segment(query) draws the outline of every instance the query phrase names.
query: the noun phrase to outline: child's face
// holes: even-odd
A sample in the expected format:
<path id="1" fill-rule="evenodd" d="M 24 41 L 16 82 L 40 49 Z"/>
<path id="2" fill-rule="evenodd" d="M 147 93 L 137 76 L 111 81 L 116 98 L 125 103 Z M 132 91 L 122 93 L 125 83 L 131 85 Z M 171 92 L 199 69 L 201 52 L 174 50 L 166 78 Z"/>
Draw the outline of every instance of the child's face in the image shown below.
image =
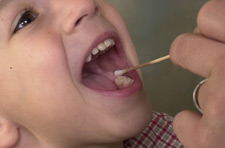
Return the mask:
<path id="1" fill-rule="evenodd" d="M 113 73 L 115 69 L 122 69 L 138 63 L 134 47 L 124 23 L 118 12 L 110 5 L 102 0 L 13 0 L 8 3 L 3 4 L 0 11 L 0 107 L 0 116 L 5 118 L 11 121 L 20 128 L 25 128 L 31 133 L 37 137 L 48 143 L 64 142 L 77 144 L 97 142 L 117 142 L 126 138 L 133 136 L 142 130 L 150 120 L 151 110 L 147 96 L 142 88 L 142 83 L 140 78 L 136 72 L 132 72 L 126 75 L 134 80 L 134 83 L 125 88 L 119 88 L 115 85 Z M 98 56 L 92 56 L 92 60 L 87 63 L 85 61 L 97 45 L 107 39 L 113 39 L 115 43 L 115 47 L 112 40 L 108 40 L 108 44 L 111 46 L 108 51 Z"/>

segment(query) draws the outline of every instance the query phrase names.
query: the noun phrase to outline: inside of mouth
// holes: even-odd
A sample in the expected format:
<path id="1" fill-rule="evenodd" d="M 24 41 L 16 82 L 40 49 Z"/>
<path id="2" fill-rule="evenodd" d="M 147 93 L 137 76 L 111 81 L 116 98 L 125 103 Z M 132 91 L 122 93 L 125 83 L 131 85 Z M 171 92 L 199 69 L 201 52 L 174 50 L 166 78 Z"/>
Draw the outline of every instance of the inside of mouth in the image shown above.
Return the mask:
<path id="1" fill-rule="evenodd" d="M 103 54 L 99 54 L 93 57 L 92 61 L 84 64 L 84 66 L 82 72 L 82 81 L 85 86 L 92 89 L 98 90 L 111 91 L 119 89 L 115 84 L 115 80 L 114 71 L 119 69 L 123 69 L 128 67 L 128 65 L 125 59 L 120 55 L 119 54 L 114 45 L 113 47 Z"/>

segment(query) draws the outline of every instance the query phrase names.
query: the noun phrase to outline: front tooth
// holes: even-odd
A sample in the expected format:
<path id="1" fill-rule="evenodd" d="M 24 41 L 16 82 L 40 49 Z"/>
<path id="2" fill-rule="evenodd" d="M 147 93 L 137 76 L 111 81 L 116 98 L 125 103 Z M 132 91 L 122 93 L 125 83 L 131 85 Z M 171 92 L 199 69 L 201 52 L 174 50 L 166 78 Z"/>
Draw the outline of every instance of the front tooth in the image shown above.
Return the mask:
<path id="1" fill-rule="evenodd" d="M 103 51 L 107 48 L 105 44 L 103 43 L 101 43 L 97 46 L 100 51 Z"/>
<path id="2" fill-rule="evenodd" d="M 111 44 L 114 45 L 115 45 L 115 41 L 113 39 L 109 39 L 111 40 Z"/>
<path id="3" fill-rule="evenodd" d="M 98 54 L 99 51 L 98 48 L 94 48 L 92 52 L 93 56 L 94 55 Z"/>
<path id="4" fill-rule="evenodd" d="M 86 62 L 90 62 L 92 59 L 92 55 L 90 54 L 86 60 Z"/>
<path id="5" fill-rule="evenodd" d="M 118 76 L 117 78 L 116 76 L 115 82 L 116 86 L 120 89 L 126 88 L 127 87 L 134 83 L 134 80 L 130 78 L 123 76 Z"/>
<path id="6" fill-rule="evenodd" d="M 104 43 L 106 46 L 107 47 L 113 46 L 112 45 L 111 39 L 108 39 L 104 41 Z"/>

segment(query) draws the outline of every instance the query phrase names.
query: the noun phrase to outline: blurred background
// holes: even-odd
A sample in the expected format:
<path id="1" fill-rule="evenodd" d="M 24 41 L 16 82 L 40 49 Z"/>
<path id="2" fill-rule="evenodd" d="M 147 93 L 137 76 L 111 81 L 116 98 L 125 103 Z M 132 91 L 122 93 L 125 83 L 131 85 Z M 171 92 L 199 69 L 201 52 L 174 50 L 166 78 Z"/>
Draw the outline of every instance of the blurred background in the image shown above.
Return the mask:
<path id="1" fill-rule="evenodd" d="M 140 61 L 142 63 L 155 59 L 168 54 L 169 52 L 169 48 L 172 42 L 179 34 L 192 32 L 196 26 L 196 18 L 201 6 L 208 0 L 106 0 L 117 8 L 121 13 L 126 22 L 131 35 L 137 50 Z M 148 67 L 142 69 L 145 85 L 145 87 L 149 93 L 152 105 L 154 110 L 160 112 L 165 112 L 174 115 L 180 111 L 188 109 L 192 110 L 196 110 L 192 101 L 192 94 L 195 87 L 203 78 L 200 77 L 193 74 L 188 71 L 174 65 L 169 60 L 158 64 Z"/>

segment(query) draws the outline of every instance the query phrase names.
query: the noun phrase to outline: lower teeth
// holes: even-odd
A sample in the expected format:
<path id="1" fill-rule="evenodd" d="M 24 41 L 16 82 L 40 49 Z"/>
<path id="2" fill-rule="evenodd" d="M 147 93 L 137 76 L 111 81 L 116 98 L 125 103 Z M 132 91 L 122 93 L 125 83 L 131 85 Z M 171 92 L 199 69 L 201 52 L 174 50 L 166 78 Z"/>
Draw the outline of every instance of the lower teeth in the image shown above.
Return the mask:
<path id="1" fill-rule="evenodd" d="M 134 80 L 130 78 L 123 76 L 117 76 L 115 80 L 115 83 L 118 88 L 121 89 L 125 88 L 129 86 L 134 83 Z"/>

